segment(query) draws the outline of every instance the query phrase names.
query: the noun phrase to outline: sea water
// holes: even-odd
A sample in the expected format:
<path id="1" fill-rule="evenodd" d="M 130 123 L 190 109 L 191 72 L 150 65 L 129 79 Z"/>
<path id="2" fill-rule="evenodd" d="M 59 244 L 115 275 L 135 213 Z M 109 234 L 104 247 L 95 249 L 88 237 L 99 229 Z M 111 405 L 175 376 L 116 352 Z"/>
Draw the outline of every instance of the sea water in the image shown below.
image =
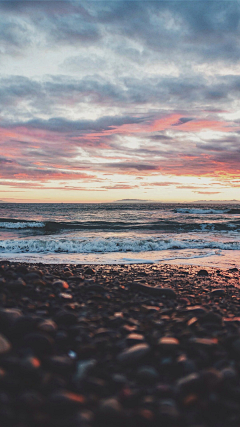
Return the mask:
<path id="1" fill-rule="evenodd" d="M 181 264 L 179 263 L 217 266 L 225 268 L 235 266 L 240 267 L 240 204 L 192 204 L 137 203 L 68 204 L 21 203 L 0 203 L 0 259 L 6 259 L 16 261 L 51 263 L 76 263 L 101 264 L 152 263 L 159 262 Z"/>

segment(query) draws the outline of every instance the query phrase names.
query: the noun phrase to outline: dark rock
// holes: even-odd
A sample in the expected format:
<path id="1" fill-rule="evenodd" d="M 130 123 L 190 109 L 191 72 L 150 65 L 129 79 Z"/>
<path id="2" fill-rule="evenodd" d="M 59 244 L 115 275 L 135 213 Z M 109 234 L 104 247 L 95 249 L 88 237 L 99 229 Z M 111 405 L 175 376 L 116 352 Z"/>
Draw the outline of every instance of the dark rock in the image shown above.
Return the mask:
<path id="1" fill-rule="evenodd" d="M 99 407 L 96 413 L 96 417 L 95 420 L 96 425 L 109 426 L 118 426 L 121 422 L 122 414 L 122 410 L 121 405 L 117 399 L 115 398 L 110 398 L 106 399 L 103 399 L 100 403 Z"/>
<path id="2" fill-rule="evenodd" d="M 175 299 L 177 295 L 175 291 L 173 289 L 169 288 L 152 287 L 147 285 L 144 285 L 138 282 L 133 282 L 131 286 L 131 288 L 133 288 L 141 292 L 143 292 L 153 296 L 163 296 L 170 299 Z"/>
<path id="3" fill-rule="evenodd" d="M 190 306 L 186 307 L 186 312 L 192 315 L 196 316 L 206 313 L 206 309 L 201 306 Z"/>
<path id="4" fill-rule="evenodd" d="M 233 351 L 238 355 L 240 356 L 240 338 L 236 339 L 234 342 L 233 340 L 232 347 Z"/>
<path id="5" fill-rule="evenodd" d="M 193 393 L 199 390 L 199 387 L 201 383 L 199 374 L 195 373 L 191 374 L 179 379 L 176 384 L 176 388 L 177 392 L 178 393 L 182 396 L 183 394 L 191 392 Z"/>
<path id="6" fill-rule="evenodd" d="M 146 355 L 150 353 L 150 348 L 148 344 L 138 344 L 125 350 L 121 353 L 118 355 L 117 359 L 121 364 L 126 365 L 137 363 L 143 359 L 144 359 Z"/>
<path id="7" fill-rule="evenodd" d="M 68 289 L 69 287 L 68 283 L 66 281 L 60 280 L 55 280 L 52 285 L 55 287 L 57 287 L 63 289 Z"/>
<path id="8" fill-rule="evenodd" d="M 150 366 L 142 366 L 137 370 L 136 377 L 140 383 L 148 385 L 153 384 L 154 384 L 158 381 L 159 377 L 159 375 L 155 368 L 154 368 Z"/>
<path id="9" fill-rule="evenodd" d="M 238 268 L 235 267 L 233 268 L 228 269 L 229 272 L 238 272 Z"/>
<path id="10" fill-rule="evenodd" d="M 57 330 L 57 326 L 55 322 L 53 320 L 49 319 L 45 319 L 38 323 L 37 328 L 40 331 L 50 334 L 54 334 Z"/>
<path id="11" fill-rule="evenodd" d="M 179 347 L 179 340 L 173 337 L 161 337 L 158 342 L 158 345 L 161 350 L 168 353 L 175 353 L 176 351 Z"/>
<path id="12" fill-rule="evenodd" d="M 86 360 L 80 361 L 78 362 L 76 371 L 75 378 L 77 381 L 81 381 L 82 379 L 86 377 L 89 372 L 96 364 L 96 360 L 94 359 L 88 359 L 90 360 Z"/>
<path id="13" fill-rule="evenodd" d="M 51 354 L 53 349 L 53 340 L 47 335 L 39 333 L 30 333 L 30 334 L 25 335 L 23 343 L 26 348 L 30 348 L 36 355 L 41 356 L 45 356 Z"/>
<path id="14" fill-rule="evenodd" d="M 45 363 L 46 363 L 47 367 L 53 372 L 55 372 L 61 374 L 66 374 L 70 373 L 74 371 L 75 365 L 74 360 L 67 356 L 52 356 L 51 358 L 47 359 Z"/>
<path id="15" fill-rule="evenodd" d="M 15 309 L 13 308 L 11 309 L 1 309 L 0 312 L 0 328 L 1 330 L 4 329 L 11 327 L 16 321 L 17 320 L 22 317 L 22 313 L 19 309 Z"/>
<path id="16" fill-rule="evenodd" d="M 144 336 L 140 334 L 134 333 L 130 333 L 132 334 L 129 334 L 126 338 L 128 344 L 131 345 L 142 343 L 144 340 Z"/>
<path id="17" fill-rule="evenodd" d="M 7 339 L 7 338 L 0 334 L 0 355 L 4 354 L 10 351 L 11 349 L 11 344 Z"/>
<path id="18" fill-rule="evenodd" d="M 26 283 L 22 280 L 24 279 L 19 278 L 18 279 L 10 281 L 9 283 L 8 281 L 7 287 L 9 290 L 17 292 L 20 291 L 26 287 Z"/>
<path id="19" fill-rule="evenodd" d="M 225 290 L 223 289 L 215 289 L 211 291 L 210 294 L 210 295 L 214 297 L 216 296 L 217 297 L 226 295 L 225 294 Z"/>
<path id="20" fill-rule="evenodd" d="M 84 270 L 84 274 L 89 275 L 94 275 L 95 274 L 95 270 L 92 269 L 92 268 L 88 268 Z"/>
<path id="21" fill-rule="evenodd" d="M 197 275 L 202 277 L 207 276 L 209 275 L 208 271 L 204 269 L 202 269 L 198 271 Z"/>
<path id="22" fill-rule="evenodd" d="M 76 315 L 76 314 L 66 311 L 61 311 L 56 315 L 55 320 L 56 324 L 58 325 L 69 326 L 73 325 L 77 323 L 78 319 Z"/>
<path id="23" fill-rule="evenodd" d="M 201 316 L 202 317 L 198 320 L 203 324 L 208 324 L 212 323 L 221 325 L 223 321 L 221 315 L 218 314 L 212 311 L 211 311 Z"/>
<path id="24" fill-rule="evenodd" d="M 72 413 L 72 411 L 76 411 L 80 409 L 83 405 L 85 403 L 85 399 L 83 395 L 76 394 L 66 390 L 61 390 L 50 395 L 47 404 L 47 408 L 49 412 L 57 414 L 60 416 L 64 415 L 67 413 Z"/>

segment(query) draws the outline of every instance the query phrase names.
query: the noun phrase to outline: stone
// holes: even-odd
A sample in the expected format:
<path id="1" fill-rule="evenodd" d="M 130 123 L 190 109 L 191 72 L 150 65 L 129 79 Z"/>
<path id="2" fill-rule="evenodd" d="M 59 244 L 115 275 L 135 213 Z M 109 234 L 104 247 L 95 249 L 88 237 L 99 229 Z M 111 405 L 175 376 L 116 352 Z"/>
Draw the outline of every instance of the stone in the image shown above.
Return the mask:
<path id="1" fill-rule="evenodd" d="M 159 379 L 159 375 L 155 368 L 150 366 L 142 366 L 137 370 L 136 377 L 140 383 L 148 385 L 155 384 L 158 380 Z"/>
<path id="2" fill-rule="evenodd" d="M 200 323 L 205 324 L 212 323 L 220 325 L 223 323 L 222 316 L 217 313 L 213 312 L 214 311 L 210 311 L 203 315 L 202 315 L 200 319 L 199 318 Z"/>
<path id="3" fill-rule="evenodd" d="M 141 292 L 143 292 L 153 296 L 163 296 L 170 299 L 175 299 L 177 295 L 175 291 L 173 289 L 169 288 L 152 287 L 147 285 L 144 285 L 138 282 L 133 282 L 131 286 L 131 288 L 134 288 Z"/>
<path id="4" fill-rule="evenodd" d="M 4 354 L 10 351 L 11 349 L 11 344 L 4 335 L 0 334 L 0 355 Z"/>
<path id="5" fill-rule="evenodd" d="M 50 334 L 54 334 L 57 330 L 57 326 L 55 322 L 53 320 L 49 319 L 44 319 L 44 320 L 39 323 L 38 322 L 37 329 L 40 331 L 45 332 Z"/>
<path id="6" fill-rule="evenodd" d="M 85 403 L 85 399 L 83 395 L 77 394 L 66 390 L 62 390 L 56 392 L 49 396 L 49 397 L 47 405 L 48 411 L 52 413 L 57 412 L 59 415 L 68 413 L 72 413 L 72 411 L 76 411 L 80 409 L 83 405 Z"/>
<path id="7" fill-rule="evenodd" d="M 119 354 L 117 358 L 118 362 L 119 362 L 124 365 L 130 365 L 138 362 L 145 358 L 145 356 L 149 354 L 150 350 L 150 346 L 148 344 L 144 343 L 142 344 L 138 344 L 131 347 L 125 350 L 121 353 Z"/>
<path id="8" fill-rule="evenodd" d="M 126 340 L 129 345 L 132 345 L 142 343 L 144 340 L 144 336 L 140 334 L 134 333 L 130 333 L 132 334 L 127 335 Z"/>
<path id="9" fill-rule="evenodd" d="M 14 292 L 14 291 L 17 292 L 22 290 L 26 285 L 26 284 L 23 279 L 19 278 L 15 279 L 17 280 L 13 280 L 8 283 L 7 286 L 8 289 Z"/>
<path id="10" fill-rule="evenodd" d="M 158 344 L 159 348 L 165 352 L 172 353 L 176 352 L 176 351 L 179 347 L 179 340 L 173 337 L 169 337 L 165 336 L 166 337 L 161 337 L 158 342 Z"/>
<path id="11" fill-rule="evenodd" d="M 64 289 L 68 289 L 69 287 L 68 283 L 66 281 L 60 280 L 55 280 L 52 285 L 55 287 L 61 288 Z"/>
<path id="12" fill-rule="evenodd" d="M 208 271 L 204 269 L 202 269 L 198 271 L 197 275 L 203 277 L 205 277 L 209 275 Z"/>
<path id="13" fill-rule="evenodd" d="M 210 294 L 212 297 L 217 297 L 224 296 L 225 294 L 225 290 L 223 289 L 215 289 L 211 291 Z"/>
<path id="14" fill-rule="evenodd" d="M 56 324 L 59 325 L 69 326 L 73 325 L 77 323 L 78 319 L 75 313 L 67 312 L 69 311 L 62 310 L 56 315 L 55 320 Z"/>
<path id="15" fill-rule="evenodd" d="M 95 270 L 91 268 L 87 268 L 84 270 L 84 274 L 89 275 L 94 275 L 95 274 Z"/>
<path id="16" fill-rule="evenodd" d="M 83 360 L 78 362 L 76 371 L 75 378 L 78 382 L 79 381 L 86 377 L 88 373 L 96 364 L 96 360 L 94 359 L 91 359 L 87 360 Z"/>
<path id="17" fill-rule="evenodd" d="M 25 336 L 23 342 L 25 347 L 28 348 L 32 349 L 35 354 L 39 356 L 45 356 L 51 354 L 53 349 L 53 340 L 47 335 L 39 333 L 30 333 Z"/>
<path id="18" fill-rule="evenodd" d="M 47 359 L 45 363 L 52 372 L 55 372 L 61 374 L 70 373 L 74 371 L 75 365 L 74 360 L 68 356 L 62 356 L 56 355 L 58 356 L 52 356 L 51 358 Z"/>

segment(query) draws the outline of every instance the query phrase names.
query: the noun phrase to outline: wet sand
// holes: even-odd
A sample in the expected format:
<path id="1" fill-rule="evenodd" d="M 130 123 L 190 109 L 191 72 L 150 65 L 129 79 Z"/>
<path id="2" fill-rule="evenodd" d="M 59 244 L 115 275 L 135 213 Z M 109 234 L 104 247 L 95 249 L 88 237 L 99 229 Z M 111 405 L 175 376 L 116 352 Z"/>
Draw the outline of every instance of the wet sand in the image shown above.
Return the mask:
<path id="1" fill-rule="evenodd" d="M 0 261 L 0 427 L 161 427 L 225 427 L 240 426 L 240 274 L 237 268 L 225 270 L 207 267 L 146 264 L 122 265 L 55 265 L 18 263 Z"/>

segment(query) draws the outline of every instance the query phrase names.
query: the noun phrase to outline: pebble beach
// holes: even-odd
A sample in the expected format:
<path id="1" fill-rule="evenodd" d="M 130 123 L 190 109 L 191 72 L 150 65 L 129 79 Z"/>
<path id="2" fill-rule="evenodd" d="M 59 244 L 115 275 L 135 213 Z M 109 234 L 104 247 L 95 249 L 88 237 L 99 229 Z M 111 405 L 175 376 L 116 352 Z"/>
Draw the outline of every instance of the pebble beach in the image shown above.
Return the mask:
<path id="1" fill-rule="evenodd" d="M 0 269 L 0 427 L 186 427 L 236 427 L 240 425 L 240 276 L 237 267 L 226 270 L 214 268 L 184 265 L 135 264 L 131 265 L 33 264 L 1 261 Z"/>

